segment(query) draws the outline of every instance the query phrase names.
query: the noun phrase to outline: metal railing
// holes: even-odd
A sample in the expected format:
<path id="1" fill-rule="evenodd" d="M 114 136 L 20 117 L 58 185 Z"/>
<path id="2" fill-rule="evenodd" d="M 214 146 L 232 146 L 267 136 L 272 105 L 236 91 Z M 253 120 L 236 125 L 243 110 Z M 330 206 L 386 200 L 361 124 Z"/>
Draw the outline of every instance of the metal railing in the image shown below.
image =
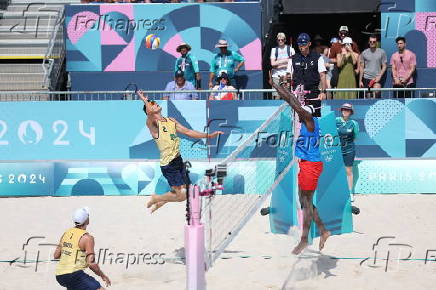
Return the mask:
<path id="1" fill-rule="evenodd" d="M 52 32 L 43 61 L 42 66 L 44 72 L 43 83 L 43 88 L 47 88 L 50 90 L 55 90 L 56 88 L 59 77 L 62 70 L 62 67 L 65 56 L 64 28 L 64 19 L 65 21 L 64 6 L 59 11 L 59 13 L 56 18 L 55 25 Z"/>
<path id="2" fill-rule="evenodd" d="M 122 91 L 0 91 L 0 101 L 93 101 L 116 100 L 137 100 L 138 97 L 135 90 L 126 90 Z M 242 89 L 240 90 L 219 90 L 197 90 L 191 91 L 187 90 L 179 91 L 174 91 L 152 90 L 143 92 L 151 99 L 160 100 L 170 98 L 175 94 L 192 94 L 196 96 L 195 100 L 209 100 L 211 96 L 223 93 L 234 93 L 237 100 L 273 100 L 272 93 L 276 91 L 272 89 Z M 427 97 L 436 98 L 436 88 L 395 88 L 367 89 L 359 88 L 357 89 L 327 89 L 329 99 L 340 99 L 335 97 L 335 92 L 356 92 L 361 94 L 363 99 L 372 99 L 376 93 L 382 98 L 399 98 L 398 94 L 404 92 L 410 92 L 410 98 L 423 98 Z"/>

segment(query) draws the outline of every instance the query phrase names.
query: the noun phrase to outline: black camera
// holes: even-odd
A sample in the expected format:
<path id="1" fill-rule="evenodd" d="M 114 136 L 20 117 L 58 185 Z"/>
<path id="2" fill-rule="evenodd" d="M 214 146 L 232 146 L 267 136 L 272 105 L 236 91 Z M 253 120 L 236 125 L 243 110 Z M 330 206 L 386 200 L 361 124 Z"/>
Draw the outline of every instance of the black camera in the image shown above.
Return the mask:
<path id="1" fill-rule="evenodd" d="M 227 175 L 227 165 L 225 164 L 218 164 L 212 169 L 207 169 L 205 173 L 205 175 L 211 178 L 216 178 L 218 184 L 223 184 L 224 179 Z"/>

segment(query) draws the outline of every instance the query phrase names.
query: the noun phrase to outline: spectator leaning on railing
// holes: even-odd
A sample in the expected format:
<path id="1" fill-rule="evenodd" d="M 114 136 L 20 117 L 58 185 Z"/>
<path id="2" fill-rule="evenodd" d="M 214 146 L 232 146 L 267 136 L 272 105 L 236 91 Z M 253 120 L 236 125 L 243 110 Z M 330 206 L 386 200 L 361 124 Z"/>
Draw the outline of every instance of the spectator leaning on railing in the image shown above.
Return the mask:
<path id="1" fill-rule="evenodd" d="M 213 90 L 222 91 L 232 90 L 236 90 L 233 86 L 229 85 L 230 81 L 226 73 L 222 72 L 220 76 L 218 78 L 219 84 L 212 88 Z M 209 98 L 211 100 L 232 100 L 236 99 L 236 94 L 232 92 L 215 92 L 217 93 L 212 93 Z"/>
<path id="2" fill-rule="evenodd" d="M 195 90 L 195 87 L 189 82 L 185 80 L 184 75 L 182 71 L 177 71 L 175 74 L 175 80 L 170 82 L 166 85 L 165 91 L 174 91 L 174 93 L 168 93 L 168 95 L 164 96 L 163 99 L 168 100 L 193 100 L 198 99 L 198 93 L 184 92 L 182 91 L 191 91 Z"/>
<path id="3" fill-rule="evenodd" d="M 198 62 L 195 56 L 190 53 L 191 49 L 190 45 L 186 43 L 182 43 L 177 47 L 176 51 L 182 54 L 176 61 L 175 64 L 175 72 L 182 71 L 184 74 L 185 79 L 195 85 L 196 88 L 199 89 L 201 88 L 201 76 L 199 70 Z"/>
<path id="4" fill-rule="evenodd" d="M 336 62 L 339 69 L 339 74 L 337 88 L 356 88 L 356 79 L 355 68 L 359 60 L 359 55 L 352 50 L 352 46 L 353 40 L 349 37 L 345 37 L 342 41 L 342 49 L 341 53 L 337 54 L 337 60 Z M 355 92 L 338 92 L 335 94 L 335 98 L 340 99 L 356 99 L 357 93 Z"/>
<path id="5" fill-rule="evenodd" d="M 215 48 L 219 48 L 220 52 L 214 55 L 210 64 L 209 88 L 213 87 L 216 80 L 216 76 L 219 76 L 223 71 L 227 74 L 230 80 L 232 85 L 235 84 L 236 86 L 235 77 L 235 73 L 241 68 L 244 63 L 244 58 L 240 55 L 234 51 L 228 50 L 228 44 L 227 40 L 221 39 L 215 46 Z"/>
<path id="6" fill-rule="evenodd" d="M 398 51 L 391 56 L 390 63 L 392 67 L 393 87 L 396 88 L 415 88 L 416 86 L 415 81 L 413 76 L 415 72 L 416 66 L 416 55 L 411 51 L 406 48 L 406 39 L 403 37 L 397 37 L 396 40 Z M 394 96 L 401 98 L 407 97 L 407 98 L 412 96 L 412 91 L 397 91 Z"/>
<path id="7" fill-rule="evenodd" d="M 387 59 L 386 52 L 382 49 L 377 47 L 377 38 L 374 34 L 369 37 L 369 48 L 363 51 L 360 57 L 360 65 L 359 86 L 362 88 L 382 88 L 384 80 L 384 75 L 386 71 L 387 67 Z M 380 92 L 376 92 L 375 95 L 376 97 L 380 97 Z"/>

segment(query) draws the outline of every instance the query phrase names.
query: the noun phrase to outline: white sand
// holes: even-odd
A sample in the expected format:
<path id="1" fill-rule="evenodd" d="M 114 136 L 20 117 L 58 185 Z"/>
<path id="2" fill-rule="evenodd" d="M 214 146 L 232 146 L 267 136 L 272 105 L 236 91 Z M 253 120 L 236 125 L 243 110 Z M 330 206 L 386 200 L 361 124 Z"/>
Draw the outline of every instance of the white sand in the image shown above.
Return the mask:
<path id="1" fill-rule="evenodd" d="M 354 289 L 434 289 L 436 281 L 435 269 L 436 262 L 412 261 L 397 262 L 391 259 L 407 257 L 410 249 L 414 258 L 424 259 L 427 249 L 436 249 L 434 218 L 436 195 L 375 195 L 371 196 L 357 196 L 355 204 L 361 208 L 361 214 L 355 217 L 355 233 L 330 237 L 322 254 L 315 251 L 318 239 L 311 248 L 298 258 L 290 255 L 296 239 L 289 236 L 272 235 L 269 231 L 269 219 L 256 214 L 222 256 L 231 259 L 219 259 L 211 270 L 207 273 L 208 289 L 220 290 L 225 289 L 251 290 L 262 289 Z M 91 223 L 88 229 L 96 238 L 96 249 L 105 248 L 114 253 L 165 253 L 167 258 L 176 257 L 174 251 L 183 247 L 184 204 L 172 204 L 166 206 L 153 215 L 147 214 L 144 207 L 145 197 L 82 197 L 48 198 L 12 198 L 0 199 L 0 218 L 2 226 L 0 241 L 0 260 L 9 260 L 19 257 L 24 258 L 23 243 L 31 236 L 44 236 L 46 239 L 34 239 L 27 247 L 27 259 L 34 260 L 39 249 L 41 261 L 48 258 L 51 247 L 38 245 L 42 242 L 57 243 L 64 230 L 70 226 L 70 215 L 76 207 L 87 205 L 92 209 Z M 101 265 L 102 269 L 112 279 L 113 285 L 110 289 L 185 289 L 185 266 L 179 263 L 166 263 L 162 265 L 147 265 L 143 263 L 131 265 L 127 270 L 125 260 L 123 264 Z M 12 265 L 1 262 L 0 267 L 0 290 L 39 289 L 61 289 L 54 277 L 55 263 L 39 263 L 37 273 L 34 264 L 16 263 Z M 390 254 L 389 269 L 385 272 L 386 261 L 367 261 L 361 266 L 361 259 L 333 259 L 329 257 L 355 258 L 374 257 L 372 246 L 380 236 L 396 236 L 395 240 L 381 240 L 377 256 L 384 259 L 389 249 Z M 390 243 L 408 244 L 412 246 L 386 246 Z M 261 256 L 272 256 L 266 260 Z M 239 256 L 251 256 L 246 259 Z"/>

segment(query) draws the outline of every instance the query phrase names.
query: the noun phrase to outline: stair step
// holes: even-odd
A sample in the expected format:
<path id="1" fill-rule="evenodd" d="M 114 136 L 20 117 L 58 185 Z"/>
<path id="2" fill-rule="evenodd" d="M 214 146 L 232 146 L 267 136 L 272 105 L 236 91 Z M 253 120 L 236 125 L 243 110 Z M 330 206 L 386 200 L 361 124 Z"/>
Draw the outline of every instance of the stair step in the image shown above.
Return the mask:
<path id="1" fill-rule="evenodd" d="M 24 90 L 35 90 L 37 91 L 45 89 L 45 88 L 42 87 L 42 82 L 27 82 L 24 81 L 20 82 L 14 82 L 4 83 L 0 83 L 0 90 L 4 91 L 15 90 L 13 91 Z"/>
<path id="2" fill-rule="evenodd" d="M 47 48 L 49 41 L 49 39 L 42 39 L 36 38 L 38 39 L 32 38 L 34 39 L 0 39 L 0 48 L 4 48 L 15 47 L 20 46 L 20 47 L 24 46 L 31 47 L 42 47 Z"/>
<path id="3" fill-rule="evenodd" d="M 42 64 L 0 64 L 0 73 L 44 73 L 43 69 Z"/>
<path id="4" fill-rule="evenodd" d="M 9 48 L 0 47 L 0 59 L 42 59 L 44 58 L 47 51 L 47 47 L 7 47 Z"/>
<path id="5" fill-rule="evenodd" d="M 42 73 L 18 73 L 4 72 L 0 72 L 0 83 L 17 82 L 38 82 L 38 83 L 42 82 L 44 78 L 44 74 Z"/>
<path id="6" fill-rule="evenodd" d="M 61 11 L 64 7 L 64 5 L 56 5 L 44 4 L 40 2 L 39 3 L 35 3 L 17 4 L 12 4 L 8 6 L 6 11 L 13 12 L 18 11 L 22 11 L 20 12 L 26 11 L 26 13 L 32 11 L 41 11 L 52 10 L 56 10 Z"/>

